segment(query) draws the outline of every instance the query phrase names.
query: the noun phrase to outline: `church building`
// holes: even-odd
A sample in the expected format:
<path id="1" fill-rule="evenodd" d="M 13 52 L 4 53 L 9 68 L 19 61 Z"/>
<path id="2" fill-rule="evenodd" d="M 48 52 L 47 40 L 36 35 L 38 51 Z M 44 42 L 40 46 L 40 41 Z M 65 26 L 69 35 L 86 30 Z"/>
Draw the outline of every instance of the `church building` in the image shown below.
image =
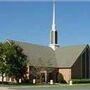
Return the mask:
<path id="1" fill-rule="evenodd" d="M 23 48 L 25 55 L 27 55 L 27 57 L 30 62 L 28 64 L 28 76 L 30 77 L 32 69 L 32 67 L 41 67 L 42 69 L 40 71 L 44 78 L 43 82 L 50 82 L 48 81 L 53 80 L 56 84 L 57 82 L 57 73 L 63 74 L 62 75 L 64 79 L 67 83 L 71 80 L 74 79 L 86 79 L 90 78 L 90 49 L 89 45 L 85 44 L 87 45 L 77 45 L 73 46 L 61 47 L 58 43 L 58 31 L 56 27 L 55 10 L 55 3 L 53 3 L 53 14 L 52 27 L 50 33 L 50 42 L 49 46 L 45 46 L 39 45 L 23 42 L 15 41 L 15 43 Z"/>

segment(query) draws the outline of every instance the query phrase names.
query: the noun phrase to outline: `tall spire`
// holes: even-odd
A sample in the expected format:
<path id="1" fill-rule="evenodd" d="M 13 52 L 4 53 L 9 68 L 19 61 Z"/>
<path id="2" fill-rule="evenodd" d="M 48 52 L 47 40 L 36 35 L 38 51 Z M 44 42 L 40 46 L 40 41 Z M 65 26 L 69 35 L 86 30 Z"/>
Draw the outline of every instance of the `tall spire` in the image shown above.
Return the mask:
<path id="1" fill-rule="evenodd" d="M 54 51 L 58 46 L 59 48 L 58 41 L 58 33 L 56 27 L 56 17 L 55 13 L 56 15 L 55 8 L 55 1 L 53 1 L 53 14 L 52 23 L 52 27 L 50 33 L 50 45 L 49 45 Z"/>
<path id="2" fill-rule="evenodd" d="M 53 13 L 52 26 L 52 31 L 56 31 L 56 19 L 55 21 L 56 18 L 55 13 L 56 15 L 55 8 L 55 0 L 53 3 Z"/>

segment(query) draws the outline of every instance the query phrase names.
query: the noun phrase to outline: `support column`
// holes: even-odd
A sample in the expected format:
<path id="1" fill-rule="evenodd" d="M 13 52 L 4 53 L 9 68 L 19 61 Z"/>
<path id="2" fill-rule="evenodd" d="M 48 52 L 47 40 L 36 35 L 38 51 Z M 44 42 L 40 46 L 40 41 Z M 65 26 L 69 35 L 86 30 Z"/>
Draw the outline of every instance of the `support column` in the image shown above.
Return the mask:
<path id="1" fill-rule="evenodd" d="M 45 71 L 45 82 L 47 82 L 47 71 Z"/>
<path id="2" fill-rule="evenodd" d="M 30 72 L 29 69 L 30 71 L 30 66 L 27 66 L 27 78 L 29 79 Z"/>

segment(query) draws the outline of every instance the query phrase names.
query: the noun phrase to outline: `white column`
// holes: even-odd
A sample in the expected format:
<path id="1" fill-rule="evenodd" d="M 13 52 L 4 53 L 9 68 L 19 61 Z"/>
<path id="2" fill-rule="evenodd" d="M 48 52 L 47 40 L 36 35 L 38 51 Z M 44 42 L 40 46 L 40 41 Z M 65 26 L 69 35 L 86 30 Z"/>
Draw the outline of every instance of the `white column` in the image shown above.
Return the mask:
<path id="1" fill-rule="evenodd" d="M 45 71 L 45 82 L 47 82 L 47 71 Z"/>

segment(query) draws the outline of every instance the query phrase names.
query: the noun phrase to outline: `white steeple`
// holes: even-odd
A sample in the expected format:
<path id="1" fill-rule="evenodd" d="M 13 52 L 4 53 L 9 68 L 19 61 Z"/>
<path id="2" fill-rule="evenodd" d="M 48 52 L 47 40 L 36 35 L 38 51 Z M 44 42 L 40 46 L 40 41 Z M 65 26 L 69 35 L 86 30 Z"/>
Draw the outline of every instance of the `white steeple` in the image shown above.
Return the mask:
<path id="1" fill-rule="evenodd" d="M 56 15 L 55 8 L 55 2 L 53 2 L 53 12 L 52 25 L 52 31 L 56 31 L 56 19 L 55 21 L 56 18 L 55 13 Z"/>
<path id="2" fill-rule="evenodd" d="M 55 13 L 56 15 L 55 6 L 55 2 L 53 2 L 53 14 L 52 23 L 52 27 L 50 33 L 50 45 L 49 45 L 54 51 L 58 46 L 59 48 L 58 41 L 58 33 L 56 27 L 56 17 Z"/>

